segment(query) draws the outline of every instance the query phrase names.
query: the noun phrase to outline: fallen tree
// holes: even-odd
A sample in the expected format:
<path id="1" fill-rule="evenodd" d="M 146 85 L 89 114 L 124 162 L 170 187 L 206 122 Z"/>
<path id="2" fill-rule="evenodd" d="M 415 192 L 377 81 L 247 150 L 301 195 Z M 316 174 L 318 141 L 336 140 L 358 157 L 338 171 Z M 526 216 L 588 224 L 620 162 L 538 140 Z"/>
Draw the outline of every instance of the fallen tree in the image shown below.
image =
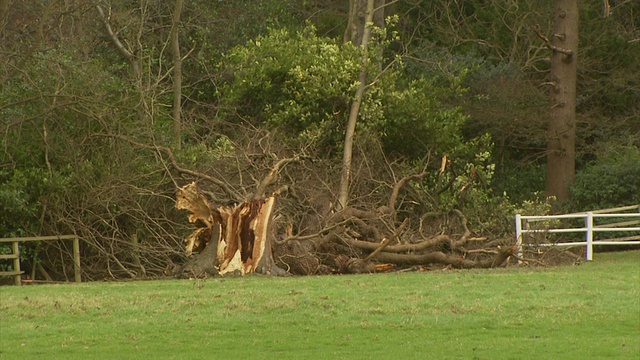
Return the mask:
<path id="1" fill-rule="evenodd" d="M 337 212 L 306 209 L 307 222 L 317 226 L 299 226 L 295 235 L 293 221 L 283 221 L 284 215 L 274 219 L 277 192 L 269 196 L 264 196 L 265 189 L 273 182 L 284 163 L 281 159 L 258 184 L 258 190 L 246 200 L 230 205 L 213 205 L 194 182 L 179 188 L 176 195 L 176 208 L 189 211 L 188 221 L 197 227 L 185 240 L 185 252 L 191 258 L 184 264 L 173 269 L 173 275 L 180 277 L 200 277 L 213 275 L 258 273 L 267 275 L 351 273 L 377 272 L 415 267 L 446 266 L 457 268 L 488 268 L 502 266 L 516 250 L 514 242 L 500 239 L 490 241 L 484 237 L 473 237 L 464 214 L 458 209 L 436 214 L 423 214 L 415 227 L 409 217 L 398 220 L 397 198 L 402 188 L 412 180 L 420 180 L 427 172 L 405 176 L 393 185 L 388 202 L 374 210 L 365 210 L 349 207 Z M 446 217 L 449 230 L 456 228 L 460 231 L 456 237 L 453 231 L 429 236 L 424 233 L 425 222 L 430 218 Z M 285 187 L 295 201 L 304 203 L 308 201 L 291 187 Z M 283 208 L 281 214 L 299 210 Z"/>

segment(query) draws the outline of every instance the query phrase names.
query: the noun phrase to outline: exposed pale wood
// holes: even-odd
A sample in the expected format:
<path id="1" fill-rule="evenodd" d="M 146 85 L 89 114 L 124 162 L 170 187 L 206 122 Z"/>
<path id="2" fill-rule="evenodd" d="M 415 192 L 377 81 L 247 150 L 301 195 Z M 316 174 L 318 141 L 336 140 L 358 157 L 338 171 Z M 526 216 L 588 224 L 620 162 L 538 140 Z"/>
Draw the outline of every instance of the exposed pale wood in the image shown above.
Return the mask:
<path id="1" fill-rule="evenodd" d="M 198 277 L 213 273 L 221 275 L 232 273 L 242 274 L 255 273 L 279 275 L 288 275 L 285 271 L 276 266 L 273 259 L 270 241 L 272 241 L 269 231 L 275 200 L 274 196 L 246 201 L 235 205 L 214 207 L 198 189 L 195 183 L 191 183 L 180 188 L 177 193 L 176 208 L 190 210 L 189 221 L 196 224 L 197 228 L 186 240 L 186 253 L 197 252 L 193 259 L 172 273 L 176 276 L 193 275 Z"/>

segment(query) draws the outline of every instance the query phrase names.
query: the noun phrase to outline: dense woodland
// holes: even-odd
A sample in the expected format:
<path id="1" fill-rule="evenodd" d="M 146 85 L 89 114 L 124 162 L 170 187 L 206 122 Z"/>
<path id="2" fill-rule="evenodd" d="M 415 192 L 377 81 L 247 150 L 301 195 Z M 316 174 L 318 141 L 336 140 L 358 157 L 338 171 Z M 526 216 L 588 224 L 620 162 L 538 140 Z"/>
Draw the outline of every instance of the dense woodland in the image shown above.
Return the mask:
<path id="1" fill-rule="evenodd" d="M 197 0 L 0 0 L 0 237 L 79 234 L 85 280 L 155 277 L 170 274 L 196 260 L 203 244 L 184 242 L 196 228 L 206 231 L 202 221 L 187 222 L 187 212 L 176 208 L 176 190 L 193 182 L 211 208 L 226 209 L 245 202 L 274 197 L 268 236 L 275 266 L 292 274 L 345 273 L 437 264 L 459 267 L 494 266 L 513 244 L 513 215 L 586 210 L 640 203 L 640 1 L 628 0 L 577 0 L 578 33 L 557 34 L 558 9 L 575 0 L 420 1 L 416 0 L 247 0 L 225 1 Z M 22 260 L 24 268 L 41 268 L 55 279 L 72 275 L 68 243 L 23 245 Z M 552 75 L 554 57 L 576 66 L 575 95 L 569 103 L 554 100 L 560 86 Z M 552 122 L 559 107 L 575 113 L 559 137 L 572 140 L 557 150 Z M 577 49 L 562 48 L 562 40 L 577 38 Z"/>

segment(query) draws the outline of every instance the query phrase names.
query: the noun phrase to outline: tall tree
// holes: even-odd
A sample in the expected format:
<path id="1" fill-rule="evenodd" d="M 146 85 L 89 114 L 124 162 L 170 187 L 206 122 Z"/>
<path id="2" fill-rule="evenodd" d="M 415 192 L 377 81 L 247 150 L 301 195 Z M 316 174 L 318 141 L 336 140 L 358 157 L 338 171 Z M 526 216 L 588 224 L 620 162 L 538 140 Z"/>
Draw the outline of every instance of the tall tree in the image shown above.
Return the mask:
<path id="1" fill-rule="evenodd" d="M 350 41 L 362 48 L 362 67 L 359 76 L 359 85 L 356 91 L 355 96 L 350 109 L 344 143 L 341 180 L 338 195 L 338 208 L 342 209 L 346 208 L 349 195 L 349 186 L 351 170 L 352 152 L 355 130 L 360 108 L 365 90 L 367 86 L 367 67 L 369 62 L 368 49 L 368 44 L 371 34 L 371 29 L 374 24 L 374 13 L 383 11 L 384 1 L 380 0 L 350 0 L 349 22 L 344 37 L 345 42 Z M 378 8 L 375 4 L 379 4 Z"/>
<path id="2" fill-rule="evenodd" d="M 577 0 L 556 0 L 554 4 L 554 28 L 550 41 L 543 37 L 548 47 L 552 50 L 551 61 L 550 82 L 551 88 L 547 151 L 546 191 L 548 196 L 553 196 L 560 200 L 568 199 L 570 195 L 568 186 L 574 182 L 575 174 L 576 111 L 576 89 L 577 67 L 578 33 L 578 23 L 579 17 Z"/>
<path id="3" fill-rule="evenodd" d="M 182 92 L 182 60 L 180 51 L 179 36 L 179 28 L 180 20 L 183 4 L 183 0 L 176 0 L 175 3 L 172 21 L 171 36 L 171 43 L 174 67 L 173 70 L 173 107 L 172 111 L 174 144 L 178 150 L 181 148 L 181 114 L 182 106 L 181 102 Z"/>

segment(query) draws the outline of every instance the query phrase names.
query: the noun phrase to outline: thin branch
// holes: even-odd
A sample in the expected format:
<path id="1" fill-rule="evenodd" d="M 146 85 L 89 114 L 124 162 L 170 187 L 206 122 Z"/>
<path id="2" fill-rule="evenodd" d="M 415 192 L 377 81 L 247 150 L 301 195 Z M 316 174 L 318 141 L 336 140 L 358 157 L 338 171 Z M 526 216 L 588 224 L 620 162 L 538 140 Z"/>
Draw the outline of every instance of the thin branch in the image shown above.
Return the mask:
<path id="1" fill-rule="evenodd" d="M 267 187 L 274 183 L 278 175 L 282 168 L 288 164 L 292 162 L 296 162 L 300 160 L 300 156 L 296 154 L 296 156 L 289 158 L 282 159 L 277 162 L 270 171 L 262 180 L 258 186 L 255 193 L 252 197 L 253 200 L 263 197 Z"/>
<path id="2" fill-rule="evenodd" d="M 428 173 L 425 171 L 421 172 L 423 173 L 409 175 L 404 177 L 397 182 L 394 186 L 391 194 L 389 198 L 388 206 L 391 210 L 395 212 L 395 208 L 397 200 L 398 195 L 400 190 L 409 180 L 416 179 L 421 179 Z"/>
<path id="3" fill-rule="evenodd" d="M 282 240 L 276 242 L 277 245 L 281 245 L 294 240 L 308 240 L 319 237 L 328 232 L 340 226 L 344 225 L 352 219 L 350 218 L 326 227 L 319 231 L 313 234 L 305 235 L 296 235 L 290 236 Z"/>
<path id="4" fill-rule="evenodd" d="M 374 9 L 374 13 L 378 11 L 399 1 L 400 0 L 393 0 L 391 1 L 386 3 L 382 5 L 375 8 Z"/>
<path id="5" fill-rule="evenodd" d="M 551 44 L 551 42 L 545 35 L 540 32 L 539 27 L 537 24 L 536 26 L 532 28 L 533 30 L 539 38 L 543 40 L 547 48 L 548 48 L 554 52 L 556 52 L 561 53 L 565 55 L 570 59 L 573 55 L 573 51 L 555 46 L 555 45 Z"/>
<path id="6" fill-rule="evenodd" d="M 406 218 L 397 230 L 388 238 L 384 238 L 379 247 L 363 259 L 363 261 L 367 262 L 369 261 L 379 253 L 393 241 L 404 229 L 408 223 L 409 218 Z"/>
<path id="7" fill-rule="evenodd" d="M 112 28 L 109 21 L 109 17 L 105 14 L 102 8 L 98 3 L 95 6 L 98 12 L 108 34 L 110 38 L 120 53 L 131 65 L 133 69 L 136 79 L 139 79 L 141 75 L 141 71 L 137 60 L 134 54 L 126 48 Z"/>
<path id="8" fill-rule="evenodd" d="M 149 145 L 137 142 L 126 137 L 118 135 L 102 135 L 105 136 L 114 137 L 128 142 L 134 145 L 142 148 L 154 150 L 160 153 L 165 153 L 174 169 L 180 173 L 186 174 L 206 180 L 218 186 L 234 201 L 239 202 L 242 198 L 242 196 L 230 187 L 229 184 L 219 179 L 198 171 L 184 168 L 180 166 L 170 148 L 157 145 Z"/>

